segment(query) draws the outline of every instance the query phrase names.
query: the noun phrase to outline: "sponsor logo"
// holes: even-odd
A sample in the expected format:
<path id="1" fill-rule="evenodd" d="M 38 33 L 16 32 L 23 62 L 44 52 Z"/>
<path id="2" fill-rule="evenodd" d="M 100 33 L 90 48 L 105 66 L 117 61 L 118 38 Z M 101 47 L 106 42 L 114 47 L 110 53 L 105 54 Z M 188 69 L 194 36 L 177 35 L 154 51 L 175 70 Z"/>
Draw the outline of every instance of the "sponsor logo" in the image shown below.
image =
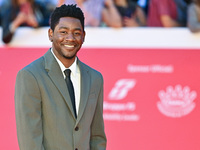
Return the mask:
<path id="1" fill-rule="evenodd" d="M 180 85 L 176 85 L 175 87 L 169 86 L 166 89 L 166 91 L 162 90 L 158 93 L 160 100 L 157 104 L 157 106 L 160 112 L 166 116 L 169 117 L 175 118 L 182 117 L 189 114 L 190 113 L 194 110 L 195 106 L 194 100 L 196 99 L 197 95 L 198 94 L 194 91 L 191 91 L 189 87 L 187 86 L 183 87 Z"/>
<path id="2" fill-rule="evenodd" d="M 136 80 L 134 79 L 121 79 L 117 81 L 114 86 L 111 90 L 108 96 L 108 100 L 110 100 L 110 102 L 105 101 L 104 104 L 104 118 L 105 120 L 120 121 L 137 121 L 139 120 L 139 116 L 136 114 L 134 112 L 136 108 L 136 104 L 133 102 L 123 102 L 123 100 L 127 97 L 129 92 L 134 88 L 136 84 Z"/>
<path id="3" fill-rule="evenodd" d="M 135 65 L 129 64 L 127 67 L 127 71 L 130 73 L 160 73 L 165 74 L 163 73 L 167 74 L 175 72 L 174 71 L 174 66 L 172 65 L 162 65 L 158 64 L 146 65 Z"/>
<path id="4" fill-rule="evenodd" d="M 136 82 L 136 80 L 132 79 L 121 79 L 119 80 L 118 80 L 108 96 L 110 100 L 121 100 L 125 98 L 130 90 L 135 86 Z"/>

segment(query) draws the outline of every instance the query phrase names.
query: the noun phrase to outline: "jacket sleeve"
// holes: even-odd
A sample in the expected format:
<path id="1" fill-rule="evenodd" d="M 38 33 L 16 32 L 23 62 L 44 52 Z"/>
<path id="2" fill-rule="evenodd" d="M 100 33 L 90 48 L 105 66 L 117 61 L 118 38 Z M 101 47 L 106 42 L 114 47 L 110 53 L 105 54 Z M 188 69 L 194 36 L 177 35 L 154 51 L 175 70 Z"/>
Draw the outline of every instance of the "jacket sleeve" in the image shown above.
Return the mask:
<path id="1" fill-rule="evenodd" d="M 103 79 L 101 75 L 101 80 L 100 91 L 98 97 L 97 105 L 96 108 L 92 123 L 91 128 L 91 132 L 90 149 L 93 150 L 106 150 L 106 145 L 107 141 L 106 136 L 104 131 L 104 127 L 103 112 Z"/>
<path id="2" fill-rule="evenodd" d="M 44 150 L 43 143 L 43 135 L 42 124 L 41 103 L 41 96 L 38 84 L 36 78 L 29 72 L 25 70 L 21 70 L 17 75 L 15 87 L 15 109 L 16 117 L 17 133 L 20 150 Z"/>

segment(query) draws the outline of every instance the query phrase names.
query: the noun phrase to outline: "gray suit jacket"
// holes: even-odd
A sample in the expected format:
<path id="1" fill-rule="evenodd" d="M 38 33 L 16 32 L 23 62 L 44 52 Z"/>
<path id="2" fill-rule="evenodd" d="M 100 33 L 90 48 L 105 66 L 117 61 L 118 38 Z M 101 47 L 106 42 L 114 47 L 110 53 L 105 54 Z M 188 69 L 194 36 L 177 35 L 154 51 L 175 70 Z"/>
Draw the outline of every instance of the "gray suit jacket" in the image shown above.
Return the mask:
<path id="1" fill-rule="evenodd" d="M 76 120 L 73 111 L 73 109 L 67 87 L 60 68 L 50 50 L 45 55 L 30 64 L 18 72 L 16 80 L 15 91 L 15 106 L 17 130 L 18 139 L 20 150 L 94 150 L 106 150 L 106 138 L 104 130 L 103 113 L 103 79 L 101 74 L 83 63 L 79 60 L 77 61 L 81 74 L 81 91 L 79 112 Z"/>

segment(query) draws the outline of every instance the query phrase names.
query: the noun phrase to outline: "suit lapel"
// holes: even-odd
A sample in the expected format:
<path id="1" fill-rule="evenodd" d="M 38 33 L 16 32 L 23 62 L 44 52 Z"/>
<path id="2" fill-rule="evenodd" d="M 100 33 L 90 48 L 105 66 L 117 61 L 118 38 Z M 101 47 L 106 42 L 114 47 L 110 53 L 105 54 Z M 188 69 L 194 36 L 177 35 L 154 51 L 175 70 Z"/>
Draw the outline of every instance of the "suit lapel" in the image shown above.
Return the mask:
<path id="1" fill-rule="evenodd" d="M 56 60 L 51 52 L 51 50 L 50 50 L 44 55 L 45 63 L 45 69 L 47 70 L 48 74 L 52 81 L 58 89 L 65 100 L 71 112 L 75 119 L 74 111 L 73 113 L 73 108 L 71 102 L 70 96 L 68 92 L 66 83 L 63 77 L 62 72 Z"/>
<path id="2" fill-rule="evenodd" d="M 90 76 L 89 72 L 83 63 L 78 59 L 78 65 L 80 69 L 81 79 L 80 78 L 81 84 L 80 95 L 80 99 L 79 112 L 77 118 L 77 123 L 78 123 L 82 116 L 84 112 L 87 102 L 90 90 L 91 80 L 90 81 Z"/>

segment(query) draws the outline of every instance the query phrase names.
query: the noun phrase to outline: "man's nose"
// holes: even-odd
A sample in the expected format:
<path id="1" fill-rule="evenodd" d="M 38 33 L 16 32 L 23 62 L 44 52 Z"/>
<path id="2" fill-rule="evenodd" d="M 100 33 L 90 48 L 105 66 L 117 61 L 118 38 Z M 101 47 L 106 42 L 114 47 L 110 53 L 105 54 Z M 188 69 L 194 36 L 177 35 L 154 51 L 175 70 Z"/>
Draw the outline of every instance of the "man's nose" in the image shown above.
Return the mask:
<path id="1" fill-rule="evenodd" d="M 73 33 L 68 33 L 66 36 L 66 40 L 74 40 L 75 39 Z"/>

